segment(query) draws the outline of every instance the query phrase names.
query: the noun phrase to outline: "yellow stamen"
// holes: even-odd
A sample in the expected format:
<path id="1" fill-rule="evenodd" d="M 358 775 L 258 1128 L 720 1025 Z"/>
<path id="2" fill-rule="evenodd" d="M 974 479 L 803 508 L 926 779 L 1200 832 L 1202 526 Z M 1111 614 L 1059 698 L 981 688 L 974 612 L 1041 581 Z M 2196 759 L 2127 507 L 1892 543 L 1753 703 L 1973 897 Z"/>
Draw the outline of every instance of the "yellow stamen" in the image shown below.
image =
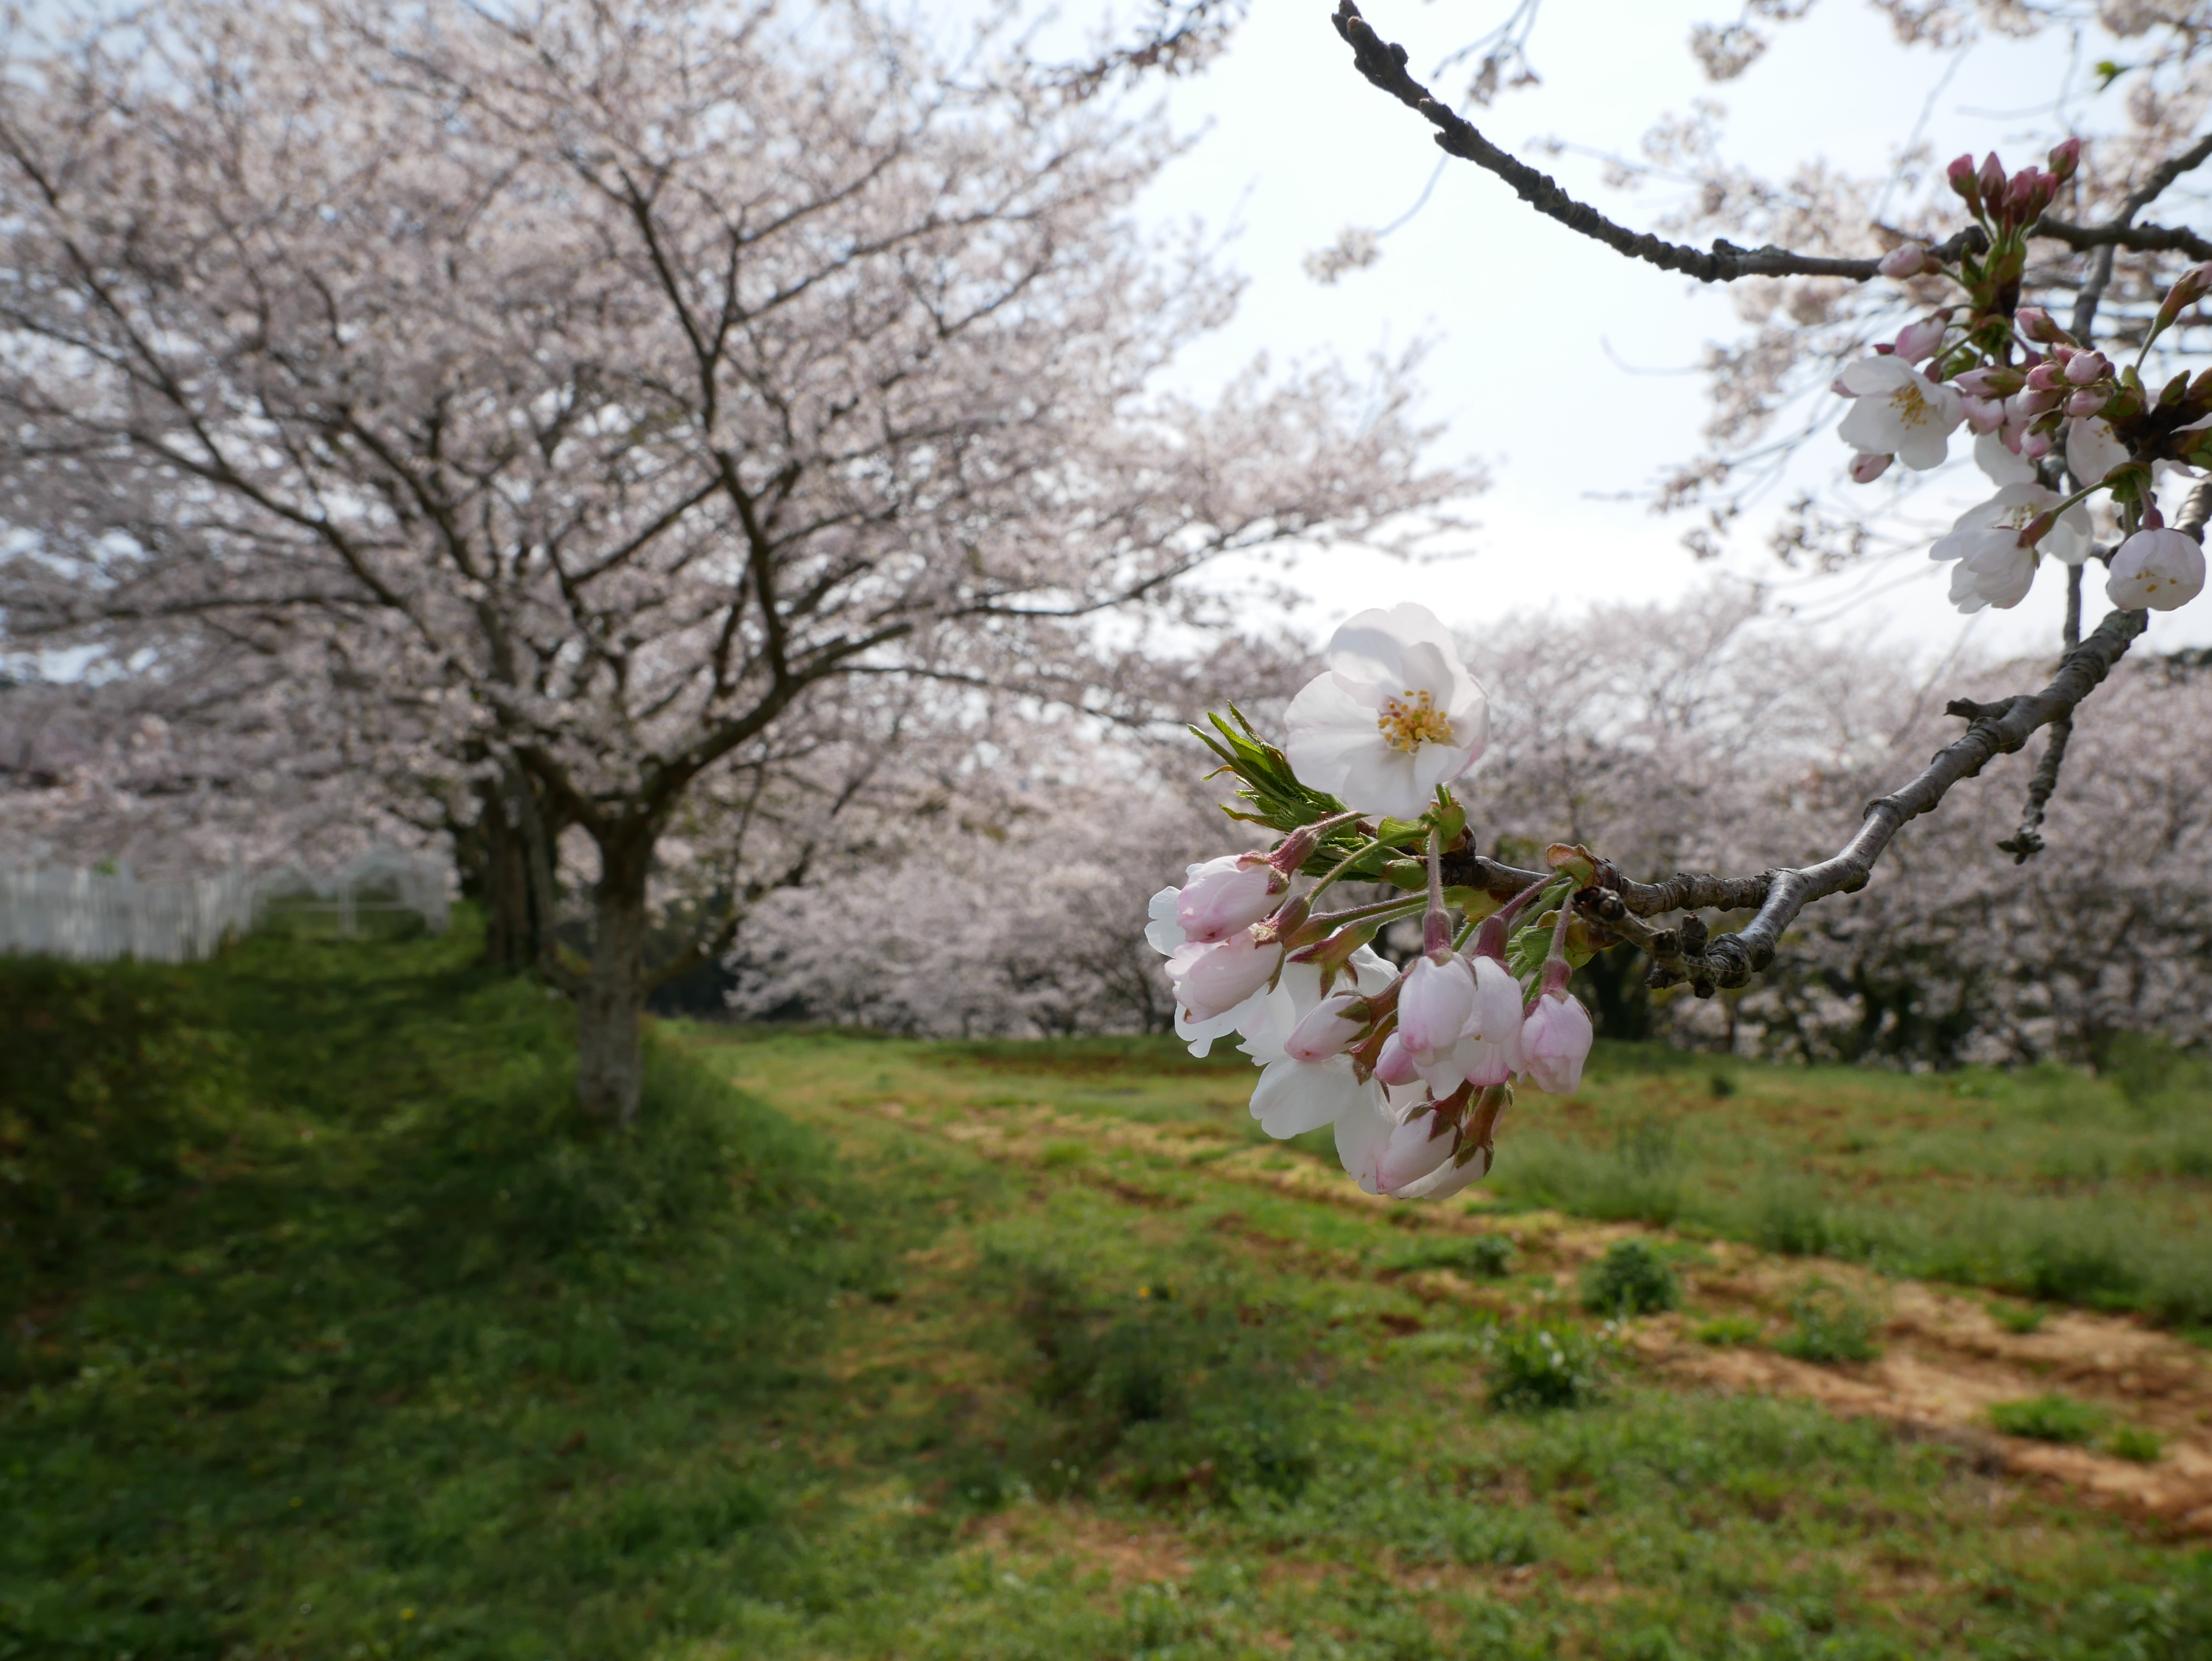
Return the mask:
<path id="1" fill-rule="evenodd" d="M 1431 692 L 1406 689 L 1402 698 L 1393 697 L 1384 700 L 1377 726 L 1389 745 L 1412 755 L 1424 741 L 1449 744 L 1455 739 L 1449 718 L 1436 708 Z"/>
<path id="2" fill-rule="evenodd" d="M 1892 395 L 1891 402 L 1899 419 L 1909 427 L 1926 424 L 1931 413 L 1926 399 L 1917 383 L 1908 382 Z"/>

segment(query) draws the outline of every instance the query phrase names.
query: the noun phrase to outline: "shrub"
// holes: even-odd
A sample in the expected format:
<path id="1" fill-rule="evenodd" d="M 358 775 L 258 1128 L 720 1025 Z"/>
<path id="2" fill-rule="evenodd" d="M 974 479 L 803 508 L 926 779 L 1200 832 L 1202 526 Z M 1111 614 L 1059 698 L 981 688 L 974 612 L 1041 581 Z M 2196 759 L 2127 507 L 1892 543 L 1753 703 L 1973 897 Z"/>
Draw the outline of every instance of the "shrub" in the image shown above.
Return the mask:
<path id="1" fill-rule="evenodd" d="M 1680 1289 L 1674 1274 L 1646 1242 L 1637 1238 L 1616 1242 L 1583 1280 L 1583 1305 L 1592 1311 L 1617 1318 L 1672 1309 L 1680 1303 Z"/>
<path id="2" fill-rule="evenodd" d="M 2094 1407 L 2055 1392 L 1994 1404 L 1987 1412 L 1991 1427 L 2005 1434 L 2055 1443 L 2085 1445 L 2095 1439 L 2106 1423 L 2106 1415 Z"/>
<path id="3" fill-rule="evenodd" d="M 1875 1359 L 1881 1353 L 1875 1339 L 1876 1323 L 1872 1312 L 1847 1294 L 1823 1281 L 1814 1281 L 1802 1287 L 1790 1305 L 1795 1329 L 1774 1346 L 1781 1354 L 1814 1363 L 1863 1362 Z"/>
<path id="4" fill-rule="evenodd" d="M 1569 1409 L 1583 1406 L 1596 1399 L 1601 1390 L 1598 1351 L 1588 1335 L 1575 1329 L 1530 1324 L 1502 1331 L 1492 1353 L 1491 1405 L 1504 1410 Z"/>

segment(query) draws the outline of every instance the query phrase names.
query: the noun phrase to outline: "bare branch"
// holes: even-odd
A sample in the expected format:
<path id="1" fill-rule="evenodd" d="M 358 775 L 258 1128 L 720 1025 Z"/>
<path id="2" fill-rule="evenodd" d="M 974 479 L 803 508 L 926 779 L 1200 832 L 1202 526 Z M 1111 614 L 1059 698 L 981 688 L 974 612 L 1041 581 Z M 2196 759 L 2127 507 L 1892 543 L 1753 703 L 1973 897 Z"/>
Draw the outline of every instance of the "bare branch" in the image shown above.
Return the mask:
<path id="1" fill-rule="evenodd" d="M 2040 830 L 2047 803 L 2055 791 L 2072 732 L 2073 721 L 2070 713 L 2053 723 L 2045 751 L 2031 782 L 2022 822 L 2012 838 L 1998 842 L 1996 847 L 2013 855 L 2015 864 L 2021 864 L 2045 846 Z M 2069 652 L 2079 646 L 2082 568 L 2075 564 L 2068 569 L 2067 605 L 2063 641 L 2064 649 Z"/>
<path id="2" fill-rule="evenodd" d="M 2039 238 L 2062 241 L 2077 251 L 2115 246 L 2136 252 L 2180 251 L 2198 260 L 2212 259 L 2212 241 L 2185 228 L 2151 225 L 2140 227 L 2109 223 L 2100 226 L 2081 226 L 2046 217 L 2038 222 L 2031 234 Z"/>
<path id="3" fill-rule="evenodd" d="M 1623 228 L 1566 192 L 1554 179 L 1492 143 L 1473 126 L 1438 100 L 1407 71 L 1407 52 L 1402 46 L 1383 42 L 1362 16 L 1354 0 L 1340 0 L 1334 21 L 1340 34 L 1353 49 L 1356 66 L 1372 83 L 1416 110 L 1437 127 L 1436 142 L 1449 155 L 1472 161 L 1502 178 L 1537 211 L 1629 257 L 1711 283 L 1751 277 L 1824 276 L 1864 282 L 1878 275 L 1878 260 L 1803 255 L 1771 246 L 1747 251 L 1719 239 L 1706 251 Z M 1978 227 L 1970 227 L 1931 251 L 1935 259 L 1948 262 L 1986 246 L 1986 238 Z"/>

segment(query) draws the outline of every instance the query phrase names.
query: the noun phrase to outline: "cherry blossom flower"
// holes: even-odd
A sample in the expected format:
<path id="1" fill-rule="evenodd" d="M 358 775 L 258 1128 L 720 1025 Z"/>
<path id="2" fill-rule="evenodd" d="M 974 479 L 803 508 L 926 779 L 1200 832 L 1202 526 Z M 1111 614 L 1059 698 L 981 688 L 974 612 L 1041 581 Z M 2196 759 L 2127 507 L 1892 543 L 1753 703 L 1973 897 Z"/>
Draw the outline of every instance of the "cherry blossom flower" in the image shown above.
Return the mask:
<path id="1" fill-rule="evenodd" d="M 1294 1061 L 1319 1062 L 1343 1053 L 1357 1043 L 1370 1025 L 1366 1000 L 1355 993 L 1339 993 L 1325 996 L 1301 1019 L 1285 1043 L 1285 1051 Z"/>
<path id="2" fill-rule="evenodd" d="M 1297 777 L 1314 788 L 1331 792 L 1360 812 L 1413 820 L 1432 806 L 1435 790 L 1465 773 L 1484 750 L 1488 736 L 1487 695 L 1462 664 L 1450 636 L 1432 613 L 1418 605 L 1358 612 L 1335 632 L 1328 651 L 1328 671 L 1306 684 L 1287 709 L 1285 753 Z"/>
<path id="3" fill-rule="evenodd" d="M 1453 1071 L 1452 1061 L 1462 1030 L 1473 1012 L 1475 995 L 1474 975 L 1465 959 L 1453 954 L 1438 961 L 1425 956 L 1416 959 L 1407 970 L 1399 1000 L 1398 1039 L 1433 1091 L 1446 1094 L 1462 1080 Z"/>
<path id="4" fill-rule="evenodd" d="M 2124 610 L 2173 610 L 2192 599 L 2204 587 L 2207 568 L 2202 547 L 2188 535 L 2169 528 L 2139 531 L 2123 543 L 2112 559 L 2106 593 L 2112 604 Z"/>
<path id="5" fill-rule="evenodd" d="M 1462 1140 L 1454 1155 L 1425 1175 L 1390 1190 L 1393 1197 L 1408 1200 L 1447 1198 L 1486 1177 L 1492 1167 L 1492 1150 L 1489 1144 Z"/>
<path id="6" fill-rule="evenodd" d="M 2117 439 L 2110 424 L 2102 419 L 2075 419 L 2069 422 L 2065 444 L 2067 466 L 2081 486 L 2098 484 L 2114 469 L 2127 463 L 2130 459 L 2128 448 Z"/>
<path id="7" fill-rule="evenodd" d="M 1973 459 L 1978 467 L 1998 486 L 2039 482 L 2038 471 L 2032 462 L 2022 459 L 1994 434 L 1978 436 L 1973 446 Z"/>
<path id="8" fill-rule="evenodd" d="M 1376 1193 L 1391 1194 L 1429 1175 L 1450 1159 L 1457 1146 L 1455 1123 L 1448 1116 L 1421 1106 L 1405 1115 L 1374 1155 L 1373 1174 Z"/>
<path id="9" fill-rule="evenodd" d="M 1929 249 L 1923 242 L 1907 240 L 1884 255 L 1877 265 L 1881 274 L 1893 279 L 1903 279 L 1919 275 L 1928 264 Z"/>
<path id="10" fill-rule="evenodd" d="M 1594 1041 L 1594 1029 L 1589 1013 L 1577 998 L 1565 992 L 1551 992 L 1539 997 L 1525 1019 L 1520 1038 L 1525 1077 L 1539 1089 L 1553 1094 L 1570 1095 L 1579 1086 L 1583 1068 Z"/>
<path id="11" fill-rule="evenodd" d="M 1287 963 L 1273 989 L 1266 991 L 1243 1020 L 1240 1046 L 1262 1071 L 1250 1102 L 1250 1111 L 1267 1134 L 1279 1139 L 1304 1134 L 1384 1098 L 1381 1082 L 1359 1080 L 1350 1056 L 1338 1054 L 1318 1059 L 1301 1059 L 1290 1045 L 1310 1016 L 1328 1001 L 1321 992 L 1321 970 L 1311 964 Z M 1352 952 L 1347 963 L 1358 997 L 1372 997 L 1387 989 L 1396 977 L 1393 966 L 1367 947 Z"/>
<path id="12" fill-rule="evenodd" d="M 1186 885 L 1177 892 L 1176 915 L 1188 942 L 1204 943 L 1219 941 L 1266 918 L 1275 908 L 1277 897 L 1287 889 L 1288 880 L 1261 855 L 1246 854 L 1225 855 L 1188 867 Z"/>
<path id="13" fill-rule="evenodd" d="M 1990 605 L 2002 610 L 2017 605 L 2032 586 L 2039 552 L 2046 552 L 2067 564 L 2078 565 L 2087 557 L 2093 545 L 2093 527 L 2086 508 L 2078 502 L 2063 512 L 2036 548 L 2021 546 L 2019 532 L 2063 498 L 2039 483 L 2007 483 L 1990 499 L 1958 517 L 1951 532 L 1930 546 L 1930 559 L 1959 561 L 1952 575 L 1950 599 L 1967 614 Z"/>
<path id="14" fill-rule="evenodd" d="M 1502 1084 L 1522 1068 L 1522 995 L 1519 983 L 1502 961 L 1482 956 L 1474 960 L 1475 998 L 1452 1060 L 1460 1078 L 1477 1088 Z"/>
<path id="15" fill-rule="evenodd" d="M 1410 1054 L 1394 1031 L 1384 1042 L 1377 1055 L 1373 1075 L 1387 1086 L 1407 1086 L 1419 1083 L 1421 1076 Z"/>
<path id="16" fill-rule="evenodd" d="M 1206 1057 L 1214 1039 L 1239 1030 L 1241 1024 L 1259 1015 L 1266 994 L 1264 986 L 1236 1006 L 1201 1017 L 1186 1007 L 1178 995 L 1174 1031 L 1194 1056 Z M 1158 891 L 1150 901 L 1146 938 L 1153 949 L 1169 958 L 1168 970 L 1172 982 L 1177 974 L 1178 952 L 1186 969 L 1193 954 L 1209 948 L 1206 943 L 1188 943 L 1176 916 L 1179 890 L 1171 886 Z"/>
<path id="17" fill-rule="evenodd" d="M 1893 453 L 1907 468 L 1923 471 L 1941 465 L 1947 454 L 1948 435 L 1964 419 L 1960 396 L 1955 388 L 1933 380 L 1894 354 L 1860 359 L 1845 368 L 1840 378 L 1855 399 L 1838 429 L 1839 437 L 1860 452 Z"/>
<path id="18" fill-rule="evenodd" d="M 1194 1021 L 1203 1022 L 1237 1011 L 1247 1001 L 1267 989 L 1283 962 L 1284 948 L 1279 941 L 1261 940 L 1255 930 L 1249 928 L 1218 942 L 1187 942 L 1170 956 L 1166 967 L 1179 1006 Z"/>

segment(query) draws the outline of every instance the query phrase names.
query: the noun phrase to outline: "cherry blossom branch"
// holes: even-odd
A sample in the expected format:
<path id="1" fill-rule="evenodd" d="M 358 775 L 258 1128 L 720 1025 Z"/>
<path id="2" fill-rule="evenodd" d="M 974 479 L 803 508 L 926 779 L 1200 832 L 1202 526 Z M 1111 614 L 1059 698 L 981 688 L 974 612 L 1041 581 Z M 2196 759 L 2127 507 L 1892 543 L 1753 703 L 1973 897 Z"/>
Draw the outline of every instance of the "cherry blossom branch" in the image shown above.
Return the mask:
<path id="1" fill-rule="evenodd" d="M 2109 673 L 2148 624 L 2146 611 L 2114 610 L 2063 662 L 2051 683 L 2038 695 L 2016 695 L 1991 704 L 1954 699 L 1946 712 L 1969 720 L 1967 732 L 1940 751 L 1922 772 L 1896 792 L 1871 802 L 1857 832 L 1839 853 L 1811 867 L 1770 871 L 1757 878 L 1732 882 L 1711 879 L 1713 892 L 1735 893 L 1738 909 L 1755 902 L 1758 914 L 1741 931 L 1708 940 L 1705 924 L 1692 915 L 1672 929 L 1645 934 L 1626 922 L 1632 910 L 1626 894 L 1601 892 L 1579 902 L 1595 922 L 1643 945 L 1655 960 L 1646 983 L 1658 988 L 1686 983 L 1699 997 L 1742 984 L 1771 964 L 1781 937 L 1805 906 L 1834 893 L 1856 891 L 1865 885 L 1877 861 L 1905 823 L 1938 806 L 1953 785 L 1977 774 L 1996 755 L 2019 751 L 2037 730 L 2068 717 Z M 2194 490 L 2176 528 L 2201 540 L 2208 517 L 2212 517 L 2212 483 Z"/>
<path id="2" fill-rule="evenodd" d="M 2200 259 L 2212 258 L 2212 243 L 2185 229 L 2157 226 L 2133 227 L 2132 218 L 2183 175 L 2212 160 L 2212 135 L 2207 135 L 2187 150 L 2168 159 L 2139 188 L 2126 198 L 2111 220 L 2098 227 L 2081 227 L 2045 217 L 2039 222 L 2033 234 L 2066 242 L 2078 252 L 2093 246 L 2102 250 L 2097 268 L 2077 304 L 2074 334 L 2082 340 L 2112 271 L 2111 250 L 2122 246 L 2136 252 L 2180 249 Z"/>
<path id="3" fill-rule="evenodd" d="M 1879 260 L 1806 255 L 1770 246 L 1747 251 L 1718 239 L 1707 251 L 1631 230 L 1570 195 L 1554 179 L 1486 140 L 1479 131 L 1436 99 L 1406 68 L 1408 54 L 1403 46 L 1383 42 L 1363 17 L 1354 0 L 1340 0 L 1333 21 L 1340 34 L 1353 49 L 1355 65 L 1370 82 L 1419 113 L 1437 128 L 1436 143 L 1449 155 L 1472 161 L 1500 177 L 1537 211 L 1629 257 L 1708 283 L 1733 281 L 1749 277 L 1827 276 L 1866 282 L 1879 274 Z M 1987 246 L 1979 227 L 1969 227 L 1931 251 L 1933 259 L 1946 263 Z"/>

